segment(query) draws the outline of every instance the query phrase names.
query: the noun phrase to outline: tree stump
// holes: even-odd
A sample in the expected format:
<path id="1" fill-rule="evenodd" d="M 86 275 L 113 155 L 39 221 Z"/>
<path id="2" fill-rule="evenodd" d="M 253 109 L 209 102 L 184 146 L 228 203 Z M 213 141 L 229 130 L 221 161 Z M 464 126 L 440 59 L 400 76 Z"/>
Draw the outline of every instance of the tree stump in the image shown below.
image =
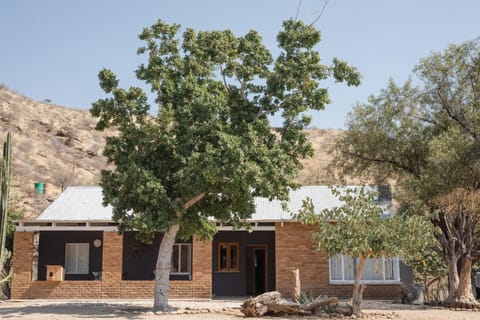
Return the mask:
<path id="1" fill-rule="evenodd" d="M 300 297 L 301 293 L 301 287 L 300 276 L 300 272 L 298 268 L 297 268 L 293 270 L 292 269 L 294 280 L 295 285 L 294 288 L 293 297 L 296 298 Z"/>

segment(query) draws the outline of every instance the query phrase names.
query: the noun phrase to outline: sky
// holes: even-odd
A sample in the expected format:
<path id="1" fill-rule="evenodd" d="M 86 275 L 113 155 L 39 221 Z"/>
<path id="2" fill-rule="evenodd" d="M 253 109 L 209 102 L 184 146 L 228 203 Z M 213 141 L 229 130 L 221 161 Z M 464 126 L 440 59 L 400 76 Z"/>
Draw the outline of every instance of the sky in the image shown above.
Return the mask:
<path id="1" fill-rule="evenodd" d="M 252 29 L 257 30 L 275 58 L 277 53 L 276 36 L 284 20 L 297 16 L 298 0 L 137 0 L 0 0 L 0 84 L 38 101 L 48 100 L 67 107 L 88 109 L 95 100 L 106 97 L 98 85 L 98 71 L 106 67 L 117 73 L 122 88 L 142 84 L 135 79 L 134 71 L 143 59 L 136 54 L 136 49 L 143 44 L 137 38 L 143 28 L 151 25 L 159 19 L 199 30 L 220 30 L 229 29 L 240 36 Z M 358 87 L 349 87 L 329 81 L 321 82 L 322 86 L 328 88 L 332 102 L 325 110 L 313 113 L 312 127 L 345 129 L 347 115 L 357 103 L 364 103 L 371 94 L 378 94 L 391 78 L 400 83 L 414 76 L 411 69 L 423 58 L 434 52 L 443 51 L 450 43 L 458 44 L 480 36 L 480 0 L 328 0 L 322 15 L 315 25 L 322 32 L 322 40 L 316 48 L 322 57 L 322 62 L 328 64 L 336 57 L 356 67 L 362 75 L 362 84 Z M 297 18 L 311 24 L 323 9 L 325 0 L 302 0 Z M 273 118 L 272 125 L 279 125 L 278 119 Z"/>

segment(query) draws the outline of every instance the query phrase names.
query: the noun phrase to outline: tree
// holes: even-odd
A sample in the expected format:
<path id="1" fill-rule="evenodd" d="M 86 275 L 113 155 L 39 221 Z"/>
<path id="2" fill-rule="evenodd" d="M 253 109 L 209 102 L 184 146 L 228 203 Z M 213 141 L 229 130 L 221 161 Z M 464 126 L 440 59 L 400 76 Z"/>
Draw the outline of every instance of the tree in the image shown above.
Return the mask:
<path id="1" fill-rule="evenodd" d="M 354 271 L 354 285 L 352 297 L 353 313 L 357 316 L 361 316 L 361 306 L 363 294 L 366 285 L 361 283 L 362 274 L 368 258 L 393 257 L 399 255 L 404 255 L 408 252 L 412 252 L 411 244 L 418 246 L 426 245 L 429 233 L 423 220 L 418 217 L 407 219 L 400 216 L 384 217 L 385 206 L 376 202 L 376 193 L 367 191 L 363 188 L 343 190 L 333 188 L 333 193 L 343 202 L 342 206 L 324 210 L 319 214 L 315 210 L 313 203 L 310 198 L 304 201 L 302 209 L 297 215 L 297 219 L 302 223 L 318 225 L 318 231 L 313 233 L 312 238 L 318 249 L 326 253 L 331 257 L 337 254 L 349 255 L 357 259 L 358 264 Z"/>
<path id="2" fill-rule="evenodd" d="M 429 303 L 434 302 L 437 297 L 431 295 L 430 287 L 436 282 L 439 284 L 443 276 L 447 275 L 446 263 L 438 253 L 439 252 L 437 243 L 432 233 L 432 241 L 427 245 L 422 248 L 417 248 L 417 251 L 411 255 L 411 259 L 406 260 L 405 263 L 413 267 L 417 275 L 421 276 L 424 288 L 424 301 Z"/>
<path id="3" fill-rule="evenodd" d="M 441 255 L 447 264 L 449 276 L 449 296 L 445 304 L 461 306 L 479 306 L 471 293 L 469 281 L 472 263 L 480 259 L 480 233 L 477 195 L 480 185 L 480 38 L 457 45 L 451 45 L 442 53 L 434 53 L 420 62 L 415 69 L 420 85 L 415 87 L 410 80 L 402 86 L 397 86 L 392 80 L 378 96 L 370 96 L 368 103 L 357 105 L 348 120 L 348 130 L 336 143 L 336 153 L 334 165 L 342 167 L 344 174 L 372 177 L 378 181 L 395 180 L 398 199 L 407 207 L 415 207 L 412 214 L 426 214 L 437 228 L 436 238 L 441 246 Z M 453 206 L 448 200 L 452 197 L 465 202 Z"/>
<path id="4" fill-rule="evenodd" d="M 100 86 L 110 97 L 96 101 L 92 106 L 91 115 L 98 117 L 97 128 L 118 127 L 118 135 L 108 137 L 104 153 L 116 169 L 102 171 L 101 183 L 105 202 L 113 206 L 113 218 L 120 223 L 119 231 L 138 230 L 143 240 L 148 241 L 157 233 L 163 234 L 157 260 L 155 276 L 154 310 L 168 310 L 168 289 L 171 253 L 175 238 L 208 237 L 216 231 L 215 225 L 209 218 L 238 227 L 254 212 L 253 198 L 257 196 L 286 199 L 290 188 L 296 185 L 290 181 L 301 168 L 300 160 L 312 154 L 312 149 L 302 130 L 310 123 L 310 118 L 303 113 L 309 110 L 322 110 L 329 100 L 327 91 L 318 82 L 332 76 L 338 81 L 353 85 L 359 85 L 359 74 L 344 62 L 334 59 L 332 66 L 321 65 L 319 53 L 313 49 L 320 39 L 320 32 L 299 21 L 287 20 L 277 38 L 281 54 L 274 60 L 256 32 L 252 30 L 242 37 L 237 37 L 230 31 L 195 31 L 187 28 L 179 37 L 180 26 L 159 21 L 142 32 L 139 37 L 146 43 L 137 53 L 147 55 L 146 62 L 136 70 L 136 77 L 150 87 L 158 107 L 157 117 L 150 116 L 147 94 L 138 87 L 123 89 L 118 86 L 118 80 L 112 71 L 104 69 L 99 72 Z M 282 116 L 283 126 L 275 130 L 270 127 L 269 117 L 274 114 Z"/>

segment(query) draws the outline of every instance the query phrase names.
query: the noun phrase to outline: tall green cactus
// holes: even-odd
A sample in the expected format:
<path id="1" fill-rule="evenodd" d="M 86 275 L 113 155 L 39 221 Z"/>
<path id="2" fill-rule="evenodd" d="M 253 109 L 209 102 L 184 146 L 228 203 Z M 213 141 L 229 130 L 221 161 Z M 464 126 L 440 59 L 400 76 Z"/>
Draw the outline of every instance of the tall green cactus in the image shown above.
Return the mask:
<path id="1" fill-rule="evenodd" d="M 4 143 L 3 154 L 3 159 L 2 166 L 0 172 L 1 186 L 0 209 L 0 267 L 4 267 L 5 260 L 8 259 L 7 254 L 5 247 L 8 219 L 8 203 L 9 197 L 10 175 L 11 149 L 11 134 L 12 133 L 8 132 L 6 142 Z"/>

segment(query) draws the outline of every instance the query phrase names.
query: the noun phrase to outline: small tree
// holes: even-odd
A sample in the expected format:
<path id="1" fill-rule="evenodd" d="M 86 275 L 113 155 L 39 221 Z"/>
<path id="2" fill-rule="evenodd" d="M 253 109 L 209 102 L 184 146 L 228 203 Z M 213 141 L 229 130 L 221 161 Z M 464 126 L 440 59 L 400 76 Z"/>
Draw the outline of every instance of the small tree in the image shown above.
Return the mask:
<path id="1" fill-rule="evenodd" d="M 180 26 L 159 21 L 143 31 L 139 38 L 146 43 L 137 52 L 147 55 L 147 61 L 136 70 L 137 77 L 150 87 L 158 107 L 158 116 L 150 116 L 147 95 L 138 87 L 121 89 L 113 72 L 105 69 L 99 73 L 100 87 L 112 97 L 96 101 L 91 108 L 92 115 L 98 117 L 97 130 L 115 126 L 120 134 L 108 138 L 104 153 L 116 169 L 103 171 L 101 181 L 105 202 L 113 206 L 113 218 L 120 223 L 120 231 L 137 230 L 147 242 L 156 233 L 163 234 L 156 264 L 154 298 L 154 310 L 168 310 L 169 276 L 172 250 L 176 237 L 210 236 L 217 230 L 209 217 L 237 227 L 254 212 L 254 196 L 287 199 L 289 187 L 296 187 L 291 181 L 301 169 L 300 159 L 310 156 L 313 151 L 303 131 L 311 119 L 303 114 L 309 110 L 321 110 L 329 100 L 327 90 L 320 86 L 320 81 L 331 76 L 350 85 L 359 85 L 359 76 L 355 69 L 336 59 L 331 66 L 322 65 L 319 54 L 314 48 L 320 39 L 320 32 L 299 21 L 287 20 L 278 35 L 279 56 L 274 60 L 256 31 L 251 31 L 242 37 L 236 37 L 230 30 L 197 32 L 189 28 L 179 37 Z M 283 119 L 283 127 L 273 131 L 268 118 L 275 113 Z"/>
<path id="2" fill-rule="evenodd" d="M 424 246 L 423 248 L 418 248 L 418 250 L 409 260 L 405 261 L 407 265 L 412 266 L 418 276 L 420 276 L 424 287 L 424 297 L 426 302 L 434 302 L 435 296 L 431 295 L 430 287 L 436 282 L 440 283 L 443 276 L 447 275 L 447 269 L 444 261 L 438 253 L 438 248 L 434 247 L 435 238 L 432 235 L 432 241 L 433 245 Z"/>
<path id="3" fill-rule="evenodd" d="M 445 262 L 442 258 L 443 252 L 442 246 L 437 242 L 435 236 L 438 231 L 430 222 L 424 227 L 431 229 L 426 233 L 424 234 L 423 238 L 427 240 L 419 243 L 412 241 L 406 249 L 407 251 L 406 255 L 408 258 L 404 260 L 405 263 L 413 268 L 415 272 L 416 279 L 420 279 L 423 283 L 424 289 L 424 301 L 438 303 L 439 296 L 431 296 L 430 286 L 437 282 L 439 286 L 443 276 L 448 275 Z M 413 202 L 399 207 L 398 211 L 404 216 L 424 216 L 427 222 L 428 220 L 428 213 L 420 202 Z M 429 239 L 425 237 L 431 237 Z"/>
<path id="4" fill-rule="evenodd" d="M 353 313 L 357 316 L 361 315 L 361 306 L 363 294 L 366 285 L 361 283 L 362 274 L 368 258 L 392 257 L 405 254 L 409 243 L 414 242 L 418 245 L 424 238 L 420 236 L 424 230 L 425 225 L 419 217 L 408 219 L 398 216 L 384 217 L 385 206 L 376 203 L 376 193 L 367 191 L 363 188 L 342 190 L 333 189 L 333 193 L 345 204 L 341 206 L 323 210 L 320 214 L 316 213 L 313 203 L 310 199 L 305 200 L 302 209 L 297 216 L 300 222 L 308 224 L 318 224 L 318 231 L 313 233 L 312 239 L 317 244 L 317 248 L 331 256 L 338 254 L 346 254 L 358 259 L 358 264 L 355 270 L 352 300 Z"/>

